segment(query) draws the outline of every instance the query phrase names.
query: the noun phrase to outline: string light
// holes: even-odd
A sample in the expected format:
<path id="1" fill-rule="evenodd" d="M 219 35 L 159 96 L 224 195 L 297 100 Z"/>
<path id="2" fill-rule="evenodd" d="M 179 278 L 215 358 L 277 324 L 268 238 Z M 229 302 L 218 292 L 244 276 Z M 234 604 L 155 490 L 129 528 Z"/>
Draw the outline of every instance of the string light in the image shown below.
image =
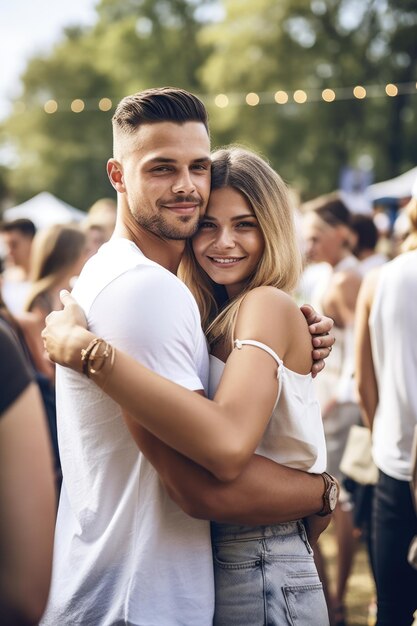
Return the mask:
<path id="1" fill-rule="evenodd" d="M 386 85 L 385 90 L 386 94 L 391 97 L 394 97 L 398 95 L 398 89 L 396 85 L 391 83 L 390 83 Z"/>
<path id="2" fill-rule="evenodd" d="M 75 113 L 79 113 L 83 111 L 85 107 L 85 104 L 83 100 L 79 99 L 76 99 L 72 101 L 71 106 L 71 110 Z"/>
<path id="3" fill-rule="evenodd" d="M 301 104 L 305 103 L 307 100 L 307 93 L 303 90 L 296 90 L 293 95 L 293 98 L 296 103 Z"/>
<path id="4" fill-rule="evenodd" d="M 275 102 L 279 104 L 286 104 L 288 101 L 288 95 L 285 91 L 279 90 L 281 91 L 277 91 L 274 96 Z"/>
<path id="5" fill-rule="evenodd" d="M 327 102 L 333 102 L 336 98 L 336 94 L 334 90 L 330 89 L 324 89 L 322 92 L 322 99 Z"/>
<path id="6" fill-rule="evenodd" d="M 106 98 L 101 98 L 99 102 L 99 109 L 102 111 L 108 111 L 112 108 L 113 104 L 111 99 L 104 97 Z"/>
<path id="7" fill-rule="evenodd" d="M 385 96 L 394 97 L 400 94 L 416 95 L 417 91 L 417 82 L 408 83 L 388 83 L 384 85 L 370 85 L 366 86 L 356 85 L 353 89 L 349 87 L 339 87 L 322 89 L 314 88 L 306 90 L 299 89 L 293 92 L 292 99 L 296 104 L 319 102 L 328 102 L 358 99 L 367 99 Z M 251 92 L 246 94 L 238 93 L 220 93 L 215 96 L 211 96 L 207 94 L 198 94 L 203 101 L 212 101 L 217 108 L 224 108 L 231 106 L 240 106 L 245 102 L 250 106 L 277 104 L 291 106 L 290 97 L 287 91 L 279 90 L 275 92 L 266 92 L 259 93 Z M 112 109 L 114 100 L 104 96 L 98 101 L 93 99 L 85 100 L 79 99 L 58 101 L 53 99 L 46 101 L 42 106 L 44 111 L 50 115 L 59 111 L 64 113 L 70 110 L 75 113 L 81 113 L 86 107 L 91 111 L 108 111 Z M 24 101 L 15 101 L 13 105 L 14 114 L 24 114 L 29 108 Z"/>
<path id="8" fill-rule="evenodd" d="M 353 95 L 358 99 L 362 99 L 366 98 L 367 93 L 366 90 L 363 86 L 355 86 L 353 90 Z"/>
<path id="9" fill-rule="evenodd" d="M 259 95 L 253 92 L 251 92 L 246 95 L 246 103 L 251 106 L 256 106 L 259 104 L 260 100 Z"/>
<path id="10" fill-rule="evenodd" d="M 215 105 L 220 108 L 224 108 L 228 106 L 229 104 L 229 98 L 224 94 L 218 94 L 215 98 Z"/>
<path id="11" fill-rule="evenodd" d="M 44 105 L 44 110 L 47 114 L 51 114 L 55 113 L 58 109 L 58 103 L 54 100 L 48 100 Z"/>

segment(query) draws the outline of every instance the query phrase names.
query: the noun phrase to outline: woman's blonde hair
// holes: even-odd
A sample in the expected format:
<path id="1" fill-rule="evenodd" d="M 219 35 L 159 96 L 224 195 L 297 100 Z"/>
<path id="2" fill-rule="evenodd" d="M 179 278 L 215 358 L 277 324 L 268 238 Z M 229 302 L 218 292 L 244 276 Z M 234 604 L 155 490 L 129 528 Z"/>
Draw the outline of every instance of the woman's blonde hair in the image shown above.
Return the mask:
<path id="1" fill-rule="evenodd" d="M 25 311 L 30 311 L 36 298 L 45 293 L 63 280 L 73 266 L 80 258 L 85 248 L 86 242 L 85 234 L 78 227 L 65 225 L 54 225 L 38 232 L 35 236 L 32 247 L 30 277 L 32 284 L 25 306 Z"/>
<path id="2" fill-rule="evenodd" d="M 248 278 L 245 286 L 240 294 L 234 298 L 221 310 L 216 293 L 216 286 L 198 264 L 194 255 L 191 242 L 187 243 L 186 251 L 180 266 L 179 275 L 191 290 L 197 301 L 201 314 L 203 328 L 211 345 L 224 337 L 227 343 L 233 341 L 233 329 L 238 310 L 242 300 L 251 289 L 261 286 L 273 286 L 290 293 L 296 286 L 302 269 L 302 260 L 295 229 L 295 222 L 293 212 L 290 206 L 287 187 L 281 178 L 266 161 L 256 154 L 238 146 L 232 146 L 215 151 L 212 155 L 211 190 L 229 187 L 242 194 L 255 214 L 264 240 L 264 252 L 254 273 Z"/>
<path id="3" fill-rule="evenodd" d="M 405 212 L 407 216 L 409 223 L 409 231 L 407 236 L 401 246 L 401 252 L 405 252 L 410 251 L 417 249 L 417 198 L 413 198 L 409 202 L 405 208 Z"/>

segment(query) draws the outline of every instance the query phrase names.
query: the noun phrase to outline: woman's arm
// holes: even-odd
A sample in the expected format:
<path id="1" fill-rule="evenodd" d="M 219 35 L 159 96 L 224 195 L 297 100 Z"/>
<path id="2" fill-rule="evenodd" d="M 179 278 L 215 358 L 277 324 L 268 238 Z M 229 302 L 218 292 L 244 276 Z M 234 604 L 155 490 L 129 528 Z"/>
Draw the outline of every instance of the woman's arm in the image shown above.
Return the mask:
<path id="1" fill-rule="evenodd" d="M 379 275 L 379 270 L 377 269 L 368 274 L 364 279 L 359 294 L 356 309 L 355 334 L 355 381 L 360 404 L 362 408 L 364 419 L 368 427 L 372 428 L 374 416 L 378 402 L 378 389 L 372 355 L 372 351 L 369 324 L 369 318 L 373 301 L 374 294 Z"/>
<path id="2" fill-rule="evenodd" d="M 160 441 L 124 412 L 124 417 L 135 442 L 157 471 L 164 486 L 170 496 L 188 515 L 197 518 L 221 522 L 252 525 L 280 523 L 312 515 L 320 511 L 323 505 L 323 480 L 320 476 L 285 467 L 261 456 L 254 455 L 238 478 L 229 482 L 221 482 L 206 470 Z"/>
<path id="3" fill-rule="evenodd" d="M 91 378 L 97 385 L 105 388 L 106 393 L 139 423 L 164 442 L 211 472 L 221 480 L 233 480 L 241 471 L 252 455 L 261 437 L 274 405 L 278 391 L 277 366 L 271 356 L 260 350 L 249 347 L 241 350 L 234 350 L 228 360 L 214 402 L 168 380 L 149 370 L 123 352 L 116 351 L 114 366 L 109 376 L 107 366 Z M 64 361 L 81 371 L 80 348 L 85 348 L 94 335 L 80 329 L 76 333 L 62 328 L 58 331 L 65 334 Z M 47 349 L 54 361 L 58 355 L 52 347 L 52 320 L 59 320 L 62 313 L 53 313 L 48 319 L 48 333 L 44 333 Z M 257 373 L 255 382 L 253 372 Z"/>
<path id="4" fill-rule="evenodd" d="M 136 420 L 161 440 L 208 470 L 221 480 L 233 480 L 240 474 L 258 445 L 273 409 L 278 390 L 277 365 L 270 355 L 259 349 L 248 346 L 240 350 L 233 350 L 229 357 L 214 401 L 210 401 L 151 372 L 127 355 L 117 351 L 115 363 L 110 376 L 105 366 L 93 379 L 100 386 Z M 286 295 L 270 288 L 261 290 L 261 296 L 252 292 L 245 298 L 244 313 L 239 312 L 237 325 L 242 333 L 241 338 L 254 338 L 267 344 L 284 356 L 291 332 L 296 307 Z M 63 313 L 55 313 L 48 317 L 48 326 L 44 335 L 47 349 L 53 359 L 80 370 L 80 347 L 84 348 L 94 336 L 80 328 L 74 332 L 73 321 L 65 327 Z M 68 318 L 79 315 L 73 300 L 66 296 Z M 307 373 L 311 366 L 309 339 L 307 356 L 308 362 Z"/>
<path id="5" fill-rule="evenodd" d="M 0 498 L 1 520 L 0 547 L 0 611 L 2 624 L 36 624 L 41 617 L 48 597 L 52 563 L 52 553 L 56 506 L 51 453 L 45 419 L 37 386 L 32 382 L 5 412 L 0 419 Z"/>

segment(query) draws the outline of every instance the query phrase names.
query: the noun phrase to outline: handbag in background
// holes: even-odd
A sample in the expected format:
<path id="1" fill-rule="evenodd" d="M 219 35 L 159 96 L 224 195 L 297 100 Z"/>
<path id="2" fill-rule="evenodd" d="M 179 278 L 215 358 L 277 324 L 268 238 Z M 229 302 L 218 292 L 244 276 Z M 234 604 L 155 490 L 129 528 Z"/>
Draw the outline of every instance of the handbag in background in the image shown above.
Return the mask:
<path id="1" fill-rule="evenodd" d="M 362 485 L 376 485 L 378 478 L 378 469 L 373 461 L 371 450 L 372 442 L 370 429 L 364 426 L 358 425 L 352 425 L 350 429 L 346 445 L 340 464 L 340 470 L 349 478 Z"/>

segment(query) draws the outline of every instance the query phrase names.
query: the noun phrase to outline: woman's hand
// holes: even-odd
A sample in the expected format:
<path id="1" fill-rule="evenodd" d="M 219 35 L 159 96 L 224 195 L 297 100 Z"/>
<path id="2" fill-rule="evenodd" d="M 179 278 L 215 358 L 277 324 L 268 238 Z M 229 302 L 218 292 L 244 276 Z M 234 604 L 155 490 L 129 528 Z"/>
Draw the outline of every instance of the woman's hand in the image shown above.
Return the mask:
<path id="1" fill-rule="evenodd" d="M 319 315 L 310 305 L 305 304 L 301 306 L 301 310 L 305 317 L 312 337 L 312 343 L 313 347 L 312 356 L 313 360 L 312 371 L 312 376 L 315 377 L 325 366 L 324 359 L 330 355 L 335 339 L 330 333 L 335 322 L 330 318 L 323 315 Z"/>
<path id="2" fill-rule="evenodd" d="M 46 326 L 42 332 L 42 337 L 44 345 L 50 359 L 55 362 L 80 372 L 82 371 L 81 353 L 81 349 L 86 347 L 94 337 L 87 329 L 87 324 L 85 316 L 82 310 L 68 291 L 64 290 L 60 293 L 61 302 L 64 306 L 63 310 L 50 313 L 46 318 L 45 322 Z"/>

